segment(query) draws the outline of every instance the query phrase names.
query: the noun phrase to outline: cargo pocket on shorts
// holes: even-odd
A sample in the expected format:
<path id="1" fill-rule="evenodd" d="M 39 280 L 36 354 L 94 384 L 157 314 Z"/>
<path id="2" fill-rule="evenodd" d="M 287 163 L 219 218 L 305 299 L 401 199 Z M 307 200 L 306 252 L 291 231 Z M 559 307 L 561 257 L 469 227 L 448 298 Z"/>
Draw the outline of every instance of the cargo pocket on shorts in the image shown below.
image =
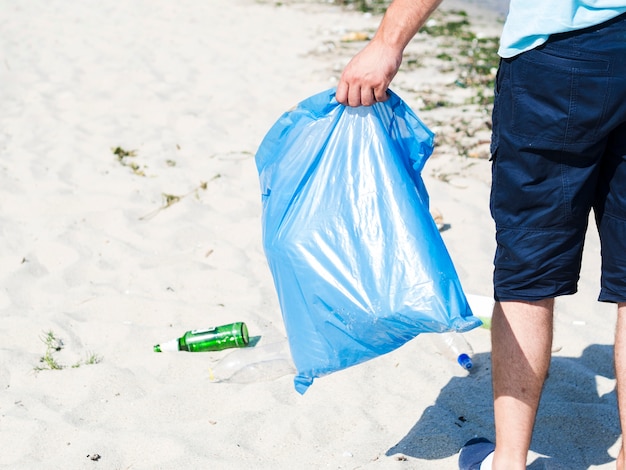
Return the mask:
<path id="1" fill-rule="evenodd" d="M 556 148 L 593 142 L 597 136 L 599 127 L 605 115 L 607 91 L 609 84 L 610 62 L 594 56 L 583 56 L 569 57 L 549 45 L 524 53 L 515 60 L 511 74 L 513 92 L 512 133 L 527 139 L 528 144 L 541 148 Z"/>

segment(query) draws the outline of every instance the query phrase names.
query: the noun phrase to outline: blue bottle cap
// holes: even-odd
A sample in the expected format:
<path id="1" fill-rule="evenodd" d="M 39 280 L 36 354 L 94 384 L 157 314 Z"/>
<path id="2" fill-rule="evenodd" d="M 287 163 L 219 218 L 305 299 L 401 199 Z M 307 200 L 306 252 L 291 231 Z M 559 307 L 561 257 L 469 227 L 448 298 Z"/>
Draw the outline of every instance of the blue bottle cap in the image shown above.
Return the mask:
<path id="1" fill-rule="evenodd" d="M 463 353 L 458 356 L 457 360 L 458 362 L 461 366 L 462 367 L 467 370 L 471 369 L 473 366 L 472 360 L 470 356 L 464 353 Z"/>

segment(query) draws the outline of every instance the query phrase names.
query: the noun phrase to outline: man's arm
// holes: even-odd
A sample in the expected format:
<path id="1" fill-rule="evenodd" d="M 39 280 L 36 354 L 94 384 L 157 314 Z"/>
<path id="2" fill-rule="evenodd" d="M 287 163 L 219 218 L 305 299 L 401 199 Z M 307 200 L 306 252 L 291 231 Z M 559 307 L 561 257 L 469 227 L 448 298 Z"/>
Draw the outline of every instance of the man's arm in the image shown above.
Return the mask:
<path id="1" fill-rule="evenodd" d="M 387 99 L 387 88 L 400 67 L 403 52 L 406 46 L 415 35 L 431 14 L 439 5 L 442 0 L 394 0 L 387 10 L 375 35 L 365 48 L 353 57 L 342 73 L 336 92 L 336 98 L 339 103 L 351 106 L 369 106 L 377 102 L 381 102 Z"/>

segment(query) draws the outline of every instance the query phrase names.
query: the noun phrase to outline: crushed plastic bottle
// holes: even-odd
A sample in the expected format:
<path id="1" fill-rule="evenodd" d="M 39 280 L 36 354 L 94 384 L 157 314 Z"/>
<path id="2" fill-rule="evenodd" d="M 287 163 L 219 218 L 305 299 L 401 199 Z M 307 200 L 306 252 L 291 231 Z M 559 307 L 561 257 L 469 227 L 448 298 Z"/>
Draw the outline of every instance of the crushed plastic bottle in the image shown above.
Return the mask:
<path id="1" fill-rule="evenodd" d="M 431 335 L 433 341 L 444 356 L 457 363 L 465 370 L 470 370 L 473 366 L 473 349 L 462 334 L 457 332 L 446 332 L 442 333 L 435 333 Z"/>
<path id="2" fill-rule="evenodd" d="M 209 368 L 209 377 L 212 382 L 226 382 L 242 384 L 273 380 L 289 374 L 295 374 L 296 370 L 291 358 L 287 340 L 260 346 L 250 347 L 234 350 Z"/>

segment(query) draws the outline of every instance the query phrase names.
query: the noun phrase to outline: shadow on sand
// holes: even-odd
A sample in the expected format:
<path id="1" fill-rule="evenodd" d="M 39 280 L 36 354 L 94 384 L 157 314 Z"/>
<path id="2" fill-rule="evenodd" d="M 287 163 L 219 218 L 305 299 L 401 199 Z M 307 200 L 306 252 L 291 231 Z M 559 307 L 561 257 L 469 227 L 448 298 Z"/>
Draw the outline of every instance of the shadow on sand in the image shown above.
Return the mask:
<path id="1" fill-rule="evenodd" d="M 601 465 L 615 460 L 607 453 L 620 436 L 614 380 L 613 357 L 613 347 L 605 345 L 589 345 L 580 357 L 553 357 L 539 408 L 531 450 L 540 455 L 527 467 L 532 470 L 547 468 L 575 470 L 584 470 L 593 465 Z M 474 358 L 478 369 L 467 377 L 454 377 L 442 390 L 434 405 L 428 407 L 418 421 L 402 440 L 387 451 L 386 455 L 400 454 L 426 460 L 442 459 L 458 453 L 461 446 L 472 437 L 481 436 L 494 440 L 492 393 L 490 369 L 490 358 L 488 354 L 479 354 Z"/>

